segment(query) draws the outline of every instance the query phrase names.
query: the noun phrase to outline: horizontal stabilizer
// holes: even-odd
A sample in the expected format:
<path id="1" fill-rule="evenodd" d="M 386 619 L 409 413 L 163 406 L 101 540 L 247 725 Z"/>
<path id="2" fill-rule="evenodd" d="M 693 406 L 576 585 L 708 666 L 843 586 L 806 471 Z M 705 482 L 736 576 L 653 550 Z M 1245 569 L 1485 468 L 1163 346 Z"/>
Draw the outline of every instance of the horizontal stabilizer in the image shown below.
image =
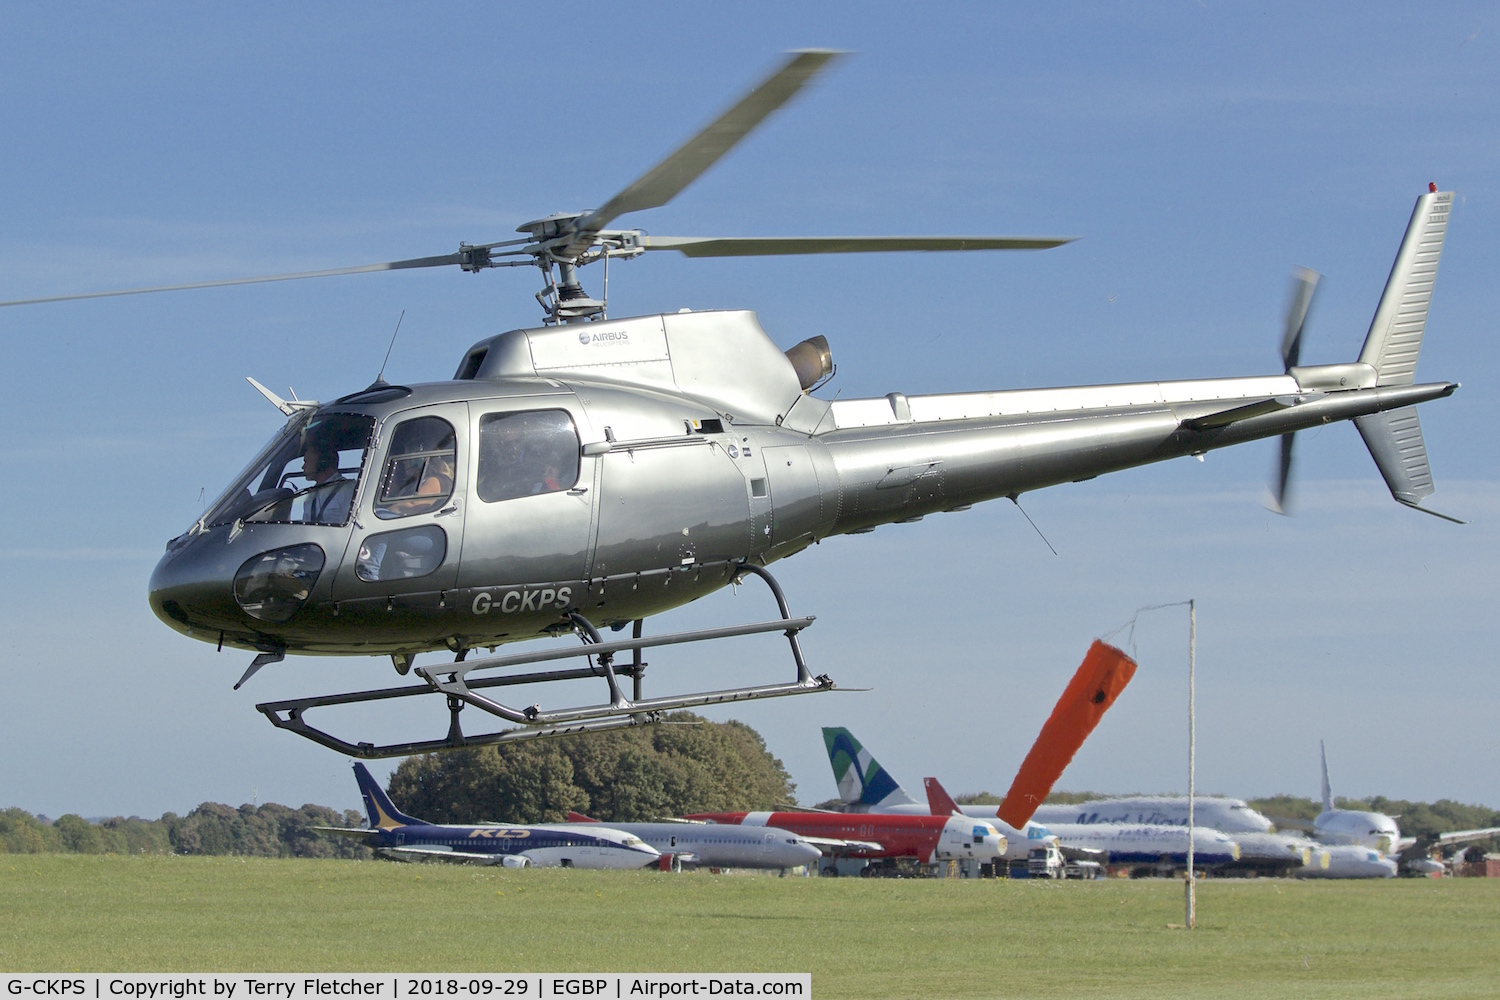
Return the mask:
<path id="1" fill-rule="evenodd" d="M 1354 421 L 1394 498 L 1402 504 L 1448 520 L 1465 523 L 1457 519 L 1420 507 L 1420 502 L 1435 490 L 1416 408 L 1409 406 L 1357 417 Z"/>
<path id="2" fill-rule="evenodd" d="M 441 847 L 403 846 L 380 849 L 380 853 L 397 860 L 422 861 L 434 861 L 459 864 L 495 865 L 503 862 L 504 855 L 449 850 Z"/>
<path id="3" fill-rule="evenodd" d="M 835 855 L 855 852 L 864 853 L 879 853 L 885 850 L 884 846 L 878 842 L 873 842 L 832 838 L 811 837 L 803 836 L 802 840 L 811 845 L 818 848 L 826 854 Z"/>
<path id="4" fill-rule="evenodd" d="M 1193 430 L 1206 430 L 1226 426 L 1236 422 L 1286 409 L 1321 398 L 1326 394 L 1321 392 L 1314 392 L 1293 396 L 1278 396 L 1235 407 L 1189 420 L 1184 422 L 1184 426 Z"/>
<path id="5" fill-rule="evenodd" d="M 380 831 L 369 829 L 344 827 L 312 826 L 307 828 L 317 832 L 362 839 L 367 839 Z"/>

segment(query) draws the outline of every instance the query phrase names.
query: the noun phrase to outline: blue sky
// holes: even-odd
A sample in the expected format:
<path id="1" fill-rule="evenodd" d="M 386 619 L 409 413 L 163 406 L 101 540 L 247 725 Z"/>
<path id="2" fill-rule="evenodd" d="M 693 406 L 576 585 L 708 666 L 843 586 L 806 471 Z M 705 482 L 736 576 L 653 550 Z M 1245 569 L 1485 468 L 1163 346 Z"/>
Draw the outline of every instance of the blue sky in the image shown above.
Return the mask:
<path id="1" fill-rule="evenodd" d="M 804 640 L 814 667 L 863 692 L 737 707 L 791 769 L 804 802 L 834 793 L 817 727 L 847 724 L 908 787 L 935 773 L 954 791 L 1003 790 L 1086 645 L 1148 605 L 1194 597 L 1200 604 L 1200 787 L 1232 794 L 1317 793 L 1317 739 L 1327 739 L 1337 792 L 1500 803 L 1500 691 L 1490 626 L 1497 592 L 1496 337 L 1500 210 L 1500 14 L 1481 4 L 1043 6 L 844 4 L 641 4 L 608 6 L 8 5 L 1 10 L 0 299 L 279 272 L 450 252 L 459 241 L 499 241 L 528 218 L 597 205 L 658 160 L 796 46 L 844 47 L 850 57 L 667 207 L 620 221 L 668 235 L 967 233 L 1080 235 L 1079 243 L 1044 253 L 690 261 L 663 253 L 611 269 L 611 314 L 751 307 L 782 347 L 821 332 L 832 342 L 843 397 L 1274 372 L 1291 266 L 1326 275 L 1302 354 L 1313 364 L 1355 357 L 1416 195 L 1431 181 L 1458 193 L 1418 378 L 1465 384 L 1421 413 L 1439 490 L 1429 504 L 1473 521 L 1460 528 L 1394 504 L 1350 425 L 1299 439 L 1299 516 L 1280 519 L 1260 506 L 1275 450 L 1266 442 L 1025 497 L 1055 556 L 1008 503 L 829 541 L 778 569 L 796 610 L 819 618 Z M 204 800 L 357 803 L 345 760 L 267 725 L 254 702 L 390 680 L 384 661 L 289 660 L 230 692 L 248 658 L 182 639 L 150 616 L 144 588 L 155 559 L 280 423 L 242 377 L 326 400 L 369 383 L 400 312 L 407 312 L 386 376 L 408 382 L 447 378 L 474 340 L 537 321 L 534 272 L 385 274 L 1 310 L 0 455 L 14 485 L 0 494 L 0 612 L 9 672 L 0 711 L 1 803 L 54 815 L 183 812 Z M 1142 670 L 1061 783 L 1110 792 L 1185 787 L 1185 613 L 1145 614 L 1134 633 Z M 673 627 L 763 614 L 762 598 L 742 589 L 673 615 Z M 757 671 L 776 650 L 749 644 L 725 658 Z M 376 711 L 366 725 L 374 736 L 397 736 L 399 719 Z M 400 731 L 419 736 L 442 722 L 424 715 Z"/>

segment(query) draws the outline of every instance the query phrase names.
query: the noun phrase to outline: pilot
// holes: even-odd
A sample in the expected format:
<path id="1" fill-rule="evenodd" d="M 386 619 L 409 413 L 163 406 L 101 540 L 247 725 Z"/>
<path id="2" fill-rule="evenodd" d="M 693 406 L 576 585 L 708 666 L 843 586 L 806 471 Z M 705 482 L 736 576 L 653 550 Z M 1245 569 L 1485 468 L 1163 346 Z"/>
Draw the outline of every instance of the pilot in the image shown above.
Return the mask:
<path id="1" fill-rule="evenodd" d="M 309 437 L 303 447 L 303 477 L 312 484 L 303 500 L 303 522 L 342 525 L 348 518 L 353 494 L 354 482 L 341 475 L 338 466 L 338 449 L 322 437 Z"/>

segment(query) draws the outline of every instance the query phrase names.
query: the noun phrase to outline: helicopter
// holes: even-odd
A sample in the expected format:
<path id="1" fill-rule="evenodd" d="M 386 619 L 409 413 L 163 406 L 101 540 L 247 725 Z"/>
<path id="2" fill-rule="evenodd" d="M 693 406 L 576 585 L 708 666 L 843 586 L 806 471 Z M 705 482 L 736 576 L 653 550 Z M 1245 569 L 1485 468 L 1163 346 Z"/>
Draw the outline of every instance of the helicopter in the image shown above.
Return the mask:
<path id="1" fill-rule="evenodd" d="M 169 543 L 149 582 L 149 601 L 157 617 L 184 636 L 257 654 L 237 685 L 289 654 L 387 657 L 410 684 L 257 704 L 273 724 L 355 757 L 384 757 L 648 724 L 677 709 L 835 690 L 833 680 L 808 668 L 797 639 L 814 618 L 794 615 L 769 566 L 835 534 L 855 534 L 1057 485 L 1272 436 L 1282 439 L 1276 497 L 1285 498 L 1296 431 L 1353 419 L 1396 500 L 1416 509 L 1434 491 L 1415 405 L 1456 392 L 1456 382 L 1416 383 L 1415 368 L 1453 195 L 1431 186 L 1419 197 L 1358 360 L 1342 364 L 1302 366 L 1299 347 L 1318 276 L 1299 273 L 1282 340 L 1283 373 L 1258 377 L 829 400 L 815 394 L 835 370 L 829 342 L 815 336 L 783 352 L 748 311 L 697 311 L 611 319 L 607 303 L 609 261 L 670 249 L 690 257 L 903 251 L 1041 250 L 1068 243 L 1068 237 L 663 237 L 609 226 L 622 215 L 664 205 L 840 56 L 826 49 L 796 52 L 740 101 L 597 210 L 554 214 L 519 226 L 520 240 L 462 245 L 451 254 L 320 271 L 60 297 L 81 298 L 424 267 L 538 267 L 542 325 L 488 336 L 465 351 L 450 381 L 412 385 L 374 384 L 328 403 L 283 398 L 250 381 L 286 418 L 286 424 L 193 524 Z M 645 651 L 650 649 L 777 632 L 787 639 L 795 675 L 785 682 L 645 697 Z M 344 739 L 307 721 L 309 711 L 402 698 L 442 698 L 450 715 L 445 736 L 383 745 Z M 647 636 L 645 620 L 751 577 L 767 585 L 779 613 L 763 621 Z M 605 682 L 604 701 L 575 707 L 514 706 L 488 694 L 497 688 L 593 678 Z M 495 656 L 508 643 L 571 634 L 579 643 Z M 489 733 L 465 733 L 459 714 L 469 707 L 510 726 Z M 595 263 L 605 271 L 601 298 L 585 293 L 578 272 Z M 452 661 L 416 666 L 417 655 L 446 651 Z"/>

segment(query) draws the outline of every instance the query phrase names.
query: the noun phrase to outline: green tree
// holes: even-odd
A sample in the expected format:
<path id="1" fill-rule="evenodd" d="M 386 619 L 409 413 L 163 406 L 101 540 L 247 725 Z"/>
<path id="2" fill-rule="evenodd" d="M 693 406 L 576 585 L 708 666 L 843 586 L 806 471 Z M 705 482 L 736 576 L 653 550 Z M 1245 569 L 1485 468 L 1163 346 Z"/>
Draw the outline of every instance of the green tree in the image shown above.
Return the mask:
<path id="1" fill-rule="evenodd" d="M 7 853 L 36 853 L 53 852 L 60 849 L 56 831 L 53 827 L 42 824 L 34 816 L 18 808 L 9 808 L 0 813 L 0 843 Z"/>
<path id="2" fill-rule="evenodd" d="M 114 817 L 99 824 L 100 835 L 105 844 L 105 850 L 111 853 L 128 854 L 171 854 L 172 848 L 165 824 L 159 821 L 144 820 L 137 817 L 124 818 Z"/>
<path id="3" fill-rule="evenodd" d="M 57 833 L 61 848 L 64 852 L 96 854 L 103 850 L 97 829 L 77 814 L 66 814 L 55 821 L 53 826 Z"/>
<path id="4" fill-rule="evenodd" d="M 562 821 L 569 810 L 585 812 L 599 820 L 644 820 L 693 812 L 772 808 L 793 800 L 794 787 L 783 765 L 767 751 L 761 736 L 740 722 L 710 723 L 690 713 L 673 713 L 667 724 L 585 734 L 564 739 L 531 741 L 407 758 L 391 778 L 390 794 L 398 809 L 431 822 L 467 823 L 485 820 L 524 823 Z"/>

